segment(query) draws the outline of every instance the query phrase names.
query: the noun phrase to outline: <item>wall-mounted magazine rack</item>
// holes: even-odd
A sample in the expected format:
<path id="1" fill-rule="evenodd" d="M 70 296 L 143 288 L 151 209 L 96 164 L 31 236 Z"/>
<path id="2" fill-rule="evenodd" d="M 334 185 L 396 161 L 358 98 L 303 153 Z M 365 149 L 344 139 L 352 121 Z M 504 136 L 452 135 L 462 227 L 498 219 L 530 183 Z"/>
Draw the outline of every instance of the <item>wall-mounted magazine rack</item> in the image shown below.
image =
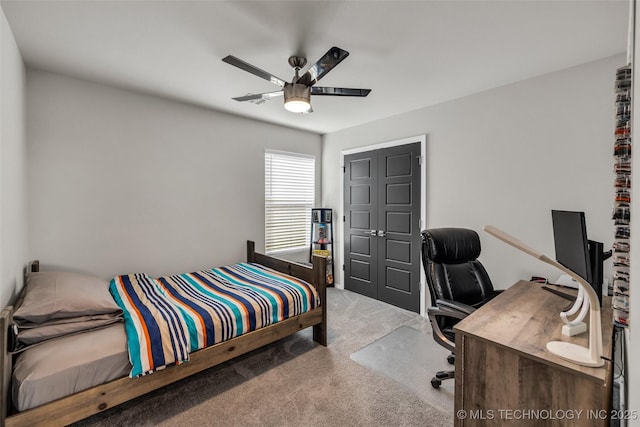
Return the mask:
<path id="1" fill-rule="evenodd" d="M 620 325 L 627 326 L 629 321 L 629 276 L 630 258 L 629 254 L 631 229 L 630 231 L 631 175 L 632 136 L 631 128 L 632 116 L 632 68 L 630 64 L 616 70 L 615 97 L 615 115 L 616 125 L 614 133 L 615 139 L 613 154 L 614 158 L 614 191 L 615 195 L 612 216 L 615 226 L 615 233 L 613 247 L 612 290 L 612 303 L 614 322 Z"/>

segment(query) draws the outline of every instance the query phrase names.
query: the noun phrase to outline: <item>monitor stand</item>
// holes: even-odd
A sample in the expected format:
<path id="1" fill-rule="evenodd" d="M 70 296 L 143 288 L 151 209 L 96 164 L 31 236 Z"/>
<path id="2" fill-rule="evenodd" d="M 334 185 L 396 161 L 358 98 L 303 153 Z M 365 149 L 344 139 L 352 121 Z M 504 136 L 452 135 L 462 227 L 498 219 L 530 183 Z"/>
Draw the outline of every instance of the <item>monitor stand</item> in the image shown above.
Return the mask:
<path id="1" fill-rule="evenodd" d="M 591 269 L 592 269 L 591 284 L 597 295 L 599 300 L 600 306 L 602 306 L 603 286 L 603 262 L 612 256 L 612 250 L 605 252 L 603 243 L 591 240 L 588 240 L 588 244 Z"/>

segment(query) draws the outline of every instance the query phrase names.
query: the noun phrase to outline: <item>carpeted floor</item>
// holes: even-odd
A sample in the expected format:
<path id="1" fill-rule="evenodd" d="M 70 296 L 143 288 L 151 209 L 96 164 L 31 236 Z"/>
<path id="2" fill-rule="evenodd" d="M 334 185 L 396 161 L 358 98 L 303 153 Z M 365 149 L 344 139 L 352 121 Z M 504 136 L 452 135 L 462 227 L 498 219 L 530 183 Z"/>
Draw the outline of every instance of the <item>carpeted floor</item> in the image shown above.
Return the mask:
<path id="1" fill-rule="evenodd" d="M 436 370 L 447 369 L 446 351 L 432 342 L 428 321 L 416 314 L 350 292 L 331 288 L 328 292 L 329 346 L 323 348 L 312 341 L 310 328 L 287 338 L 80 422 L 77 426 L 317 426 L 453 426 L 453 381 L 445 382 L 440 390 L 432 390 L 429 381 Z M 422 341 L 420 357 L 404 357 L 400 351 L 398 363 L 415 365 L 415 370 L 409 366 L 388 370 L 383 366 L 397 359 L 366 367 L 350 358 L 360 350 L 374 349 L 386 335 L 401 327 L 409 327 L 409 334 L 423 333 L 427 339 Z M 410 382 L 393 370 L 416 374 Z M 369 353 L 369 360 L 376 360 Z M 392 338 L 398 342 L 396 333 Z"/>

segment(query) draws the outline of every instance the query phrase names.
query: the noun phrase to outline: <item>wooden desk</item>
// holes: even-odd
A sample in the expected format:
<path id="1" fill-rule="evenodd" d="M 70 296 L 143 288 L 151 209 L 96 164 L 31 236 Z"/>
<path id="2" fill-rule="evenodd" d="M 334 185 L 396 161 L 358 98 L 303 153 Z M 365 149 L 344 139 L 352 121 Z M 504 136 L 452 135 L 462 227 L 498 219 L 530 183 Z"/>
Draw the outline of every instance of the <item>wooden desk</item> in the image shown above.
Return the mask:
<path id="1" fill-rule="evenodd" d="M 567 306 L 568 301 L 543 289 L 540 284 L 520 281 L 456 325 L 455 404 L 455 426 L 501 426 L 506 425 L 529 426 L 565 426 L 570 425 L 591 426 L 608 425 L 612 388 L 612 363 L 607 360 L 602 368 L 583 367 L 562 359 L 546 351 L 546 342 L 553 340 L 565 340 L 587 346 L 588 332 L 575 337 L 565 337 L 561 334 L 562 322 L 558 314 Z M 602 308 L 603 355 L 611 360 L 613 327 L 610 298 L 606 297 Z"/>

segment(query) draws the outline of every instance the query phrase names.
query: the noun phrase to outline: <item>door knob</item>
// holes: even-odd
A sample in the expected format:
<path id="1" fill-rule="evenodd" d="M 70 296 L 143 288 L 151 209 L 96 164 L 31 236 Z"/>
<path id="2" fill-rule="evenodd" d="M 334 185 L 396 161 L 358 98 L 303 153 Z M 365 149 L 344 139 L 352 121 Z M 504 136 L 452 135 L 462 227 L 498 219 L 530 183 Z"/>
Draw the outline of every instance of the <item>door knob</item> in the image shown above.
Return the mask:
<path id="1" fill-rule="evenodd" d="M 377 231 L 375 230 L 370 230 L 370 234 L 371 236 L 375 236 L 377 235 Z"/>
<path id="2" fill-rule="evenodd" d="M 378 230 L 377 234 L 379 238 L 380 237 L 384 237 L 386 236 L 386 232 L 383 230 Z"/>

